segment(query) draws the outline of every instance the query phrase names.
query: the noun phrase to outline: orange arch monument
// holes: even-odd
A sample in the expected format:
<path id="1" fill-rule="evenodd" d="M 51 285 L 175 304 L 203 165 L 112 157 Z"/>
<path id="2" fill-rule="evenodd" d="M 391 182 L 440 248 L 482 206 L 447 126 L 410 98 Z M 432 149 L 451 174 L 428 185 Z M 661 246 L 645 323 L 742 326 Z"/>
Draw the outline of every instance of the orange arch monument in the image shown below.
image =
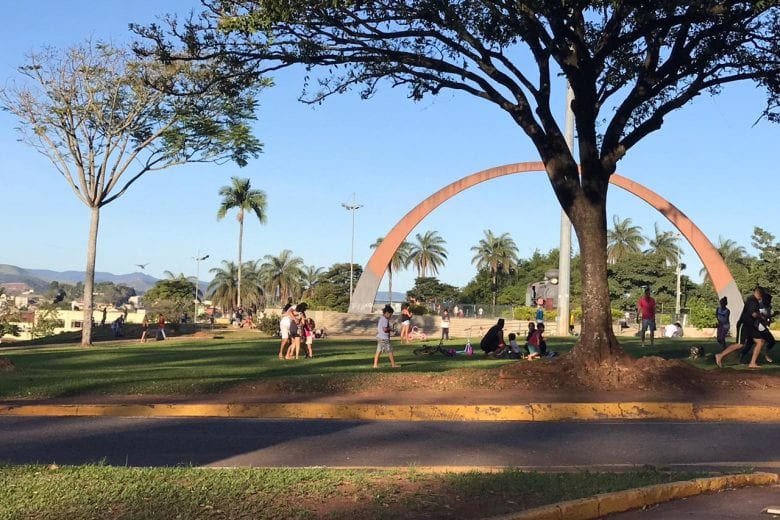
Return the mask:
<path id="1" fill-rule="evenodd" d="M 353 313 L 370 313 L 381 281 L 392 256 L 411 231 L 429 214 L 444 202 L 463 191 L 483 182 L 500 177 L 514 174 L 545 171 L 544 164 L 540 162 L 522 162 L 495 167 L 480 171 L 467 176 L 439 190 L 424 200 L 404 216 L 389 232 L 369 260 L 355 288 L 349 310 Z M 727 266 L 715 247 L 698 227 L 681 211 L 667 200 L 640 184 L 614 173 L 610 179 L 610 183 L 640 198 L 657 210 L 673 224 L 691 245 L 705 267 L 719 297 L 727 296 L 733 314 L 737 316 L 741 314 L 743 303 L 742 296 Z"/>

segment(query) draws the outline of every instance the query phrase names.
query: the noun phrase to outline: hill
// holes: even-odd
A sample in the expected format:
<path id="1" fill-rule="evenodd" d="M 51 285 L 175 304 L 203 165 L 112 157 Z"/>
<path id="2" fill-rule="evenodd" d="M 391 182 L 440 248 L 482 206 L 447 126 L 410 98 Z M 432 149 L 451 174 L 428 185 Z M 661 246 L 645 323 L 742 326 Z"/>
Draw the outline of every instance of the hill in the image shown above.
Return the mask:
<path id="1" fill-rule="evenodd" d="M 62 272 L 42 269 L 28 269 L 6 264 L 0 264 L 0 282 L 19 282 L 27 284 L 38 292 L 46 291 L 50 282 L 54 281 L 71 284 L 84 281 L 85 273 L 81 271 L 66 271 Z M 158 279 L 140 272 L 117 275 L 106 272 L 95 272 L 95 282 L 111 282 L 133 287 L 139 294 L 145 292 L 155 284 Z"/>

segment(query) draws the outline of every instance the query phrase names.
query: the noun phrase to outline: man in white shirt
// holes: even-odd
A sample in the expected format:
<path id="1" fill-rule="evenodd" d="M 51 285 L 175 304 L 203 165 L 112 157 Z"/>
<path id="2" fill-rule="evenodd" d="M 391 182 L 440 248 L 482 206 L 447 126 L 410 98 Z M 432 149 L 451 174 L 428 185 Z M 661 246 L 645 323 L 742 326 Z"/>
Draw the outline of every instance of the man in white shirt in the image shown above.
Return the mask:
<path id="1" fill-rule="evenodd" d="M 388 354 L 389 359 L 393 368 L 397 368 L 401 365 L 396 364 L 390 340 L 390 336 L 391 328 L 389 320 L 393 313 L 393 309 L 390 305 L 386 305 L 383 309 L 382 314 L 378 321 L 377 330 L 377 347 L 374 359 L 373 368 L 378 368 L 379 359 L 381 354 L 384 353 Z"/>

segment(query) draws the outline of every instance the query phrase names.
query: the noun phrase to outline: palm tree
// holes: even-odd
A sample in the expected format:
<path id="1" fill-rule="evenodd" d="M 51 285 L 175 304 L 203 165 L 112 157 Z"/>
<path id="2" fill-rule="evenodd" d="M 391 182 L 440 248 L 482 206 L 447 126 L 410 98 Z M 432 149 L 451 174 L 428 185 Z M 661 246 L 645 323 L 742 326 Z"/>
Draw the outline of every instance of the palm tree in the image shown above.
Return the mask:
<path id="1" fill-rule="evenodd" d="M 717 250 L 730 270 L 739 265 L 745 265 L 748 255 L 746 250 L 743 246 L 739 246 L 734 240 L 724 238 L 719 235 Z M 705 266 L 700 271 L 700 276 L 706 280 L 708 279 L 708 274 Z"/>
<path id="2" fill-rule="evenodd" d="M 439 268 L 443 266 L 447 257 L 447 251 L 444 245 L 447 242 L 435 231 L 427 231 L 422 235 L 416 234 L 416 241 L 410 245 L 409 256 L 409 263 L 414 266 L 417 271 L 419 277 L 426 277 L 429 271 L 433 275 L 438 274 Z"/>
<path id="3" fill-rule="evenodd" d="M 388 278 L 388 303 L 392 304 L 392 288 L 393 272 L 398 271 L 403 268 L 407 268 L 410 262 L 410 257 L 411 245 L 408 241 L 404 240 L 396 250 L 387 266 Z M 370 245 L 370 249 L 377 249 L 383 241 L 383 237 L 379 237 L 374 243 Z"/>
<path id="4" fill-rule="evenodd" d="M 267 255 L 263 258 L 263 262 L 259 268 L 260 281 L 267 292 L 278 295 L 280 301 L 285 301 L 290 297 L 301 287 L 301 283 L 303 276 L 303 267 L 304 263 L 302 259 L 293 255 L 292 251 L 284 249 L 279 256 Z"/>
<path id="5" fill-rule="evenodd" d="M 470 248 L 475 254 L 472 260 L 478 270 L 489 269 L 492 278 L 493 294 L 493 305 L 496 305 L 497 290 L 497 275 L 500 268 L 507 269 L 514 268 L 518 263 L 518 249 L 514 241 L 508 233 L 504 233 L 499 236 L 494 235 L 491 230 L 484 230 L 484 239 L 480 239 L 479 244 Z"/>
<path id="6" fill-rule="evenodd" d="M 630 254 L 639 253 L 646 240 L 642 233 L 641 227 L 632 225 L 632 220 L 628 218 L 621 220 L 617 215 L 613 215 L 613 228 L 608 230 L 607 235 L 608 245 L 607 249 L 608 263 L 615 264 Z"/>
<path id="7" fill-rule="evenodd" d="M 325 269 L 321 267 L 316 267 L 312 265 L 305 266 L 302 270 L 301 283 L 305 296 L 310 298 L 312 296 L 314 287 L 318 284 Z"/>
<path id="8" fill-rule="evenodd" d="M 655 236 L 648 241 L 648 249 L 645 250 L 645 253 L 655 254 L 661 257 L 666 265 L 671 266 L 677 264 L 681 254 L 681 250 L 678 244 L 679 239 L 673 231 L 660 231 L 657 222 L 654 227 Z"/>
<path id="9" fill-rule="evenodd" d="M 207 292 L 214 303 L 224 309 L 229 309 L 237 307 L 239 289 L 237 281 L 239 268 L 234 262 L 222 261 L 223 268 L 212 268 L 209 272 L 215 276 L 207 288 Z M 245 262 L 242 268 L 244 275 L 244 283 L 241 287 L 242 300 L 245 305 L 254 306 L 262 306 L 266 299 L 259 278 L 257 262 Z"/>
<path id="10" fill-rule="evenodd" d="M 242 250 L 244 215 L 246 211 L 254 212 L 261 224 L 266 223 L 266 194 L 261 190 L 251 189 L 250 180 L 232 177 L 231 185 L 220 187 L 219 194 L 222 199 L 217 215 L 218 220 L 224 218 L 229 210 L 236 208 L 238 210 L 237 217 L 240 226 L 238 251 L 237 292 L 237 307 L 241 307 L 242 303 L 241 297 L 242 267 Z"/>

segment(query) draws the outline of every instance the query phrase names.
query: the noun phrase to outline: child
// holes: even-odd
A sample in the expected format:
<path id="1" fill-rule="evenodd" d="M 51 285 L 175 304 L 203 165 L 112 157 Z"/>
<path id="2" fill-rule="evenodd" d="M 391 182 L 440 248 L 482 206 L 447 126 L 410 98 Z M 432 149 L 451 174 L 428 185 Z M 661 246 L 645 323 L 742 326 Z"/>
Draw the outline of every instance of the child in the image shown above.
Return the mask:
<path id="1" fill-rule="evenodd" d="M 383 353 L 388 354 L 389 359 L 393 368 L 398 368 L 399 366 L 395 361 L 390 339 L 391 326 L 389 320 L 393 313 L 393 309 L 390 305 L 386 305 L 383 309 L 382 314 L 378 321 L 377 330 L 377 347 L 372 368 L 377 369 L 380 356 Z"/>
<path id="2" fill-rule="evenodd" d="M 522 358 L 521 349 L 516 340 L 516 334 L 512 333 L 508 334 L 509 344 L 509 348 L 508 357 L 514 359 L 518 359 Z"/>
<path id="3" fill-rule="evenodd" d="M 526 350 L 526 354 L 530 354 L 530 347 L 529 349 L 530 340 L 532 336 L 535 332 L 536 323 L 534 322 L 529 322 L 528 327 L 528 331 L 526 339 L 525 350 Z"/>
<path id="4" fill-rule="evenodd" d="M 312 359 L 313 355 L 313 343 L 314 335 L 315 323 L 313 319 L 305 319 L 304 322 L 304 333 L 307 350 L 307 357 Z"/>
<path id="5" fill-rule="evenodd" d="M 730 311 L 727 307 L 728 301 L 726 297 L 722 297 L 719 301 L 719 306 L 716 311 L 717 327 L 717 341 L 723 350 L 726 346 L 726 340 L 730 327 Z"/>
<path id="6" fill-rule="evenodd" d="M 531 333 L 529 328 L 530 336 L 528 340 L 528 346 L 529 352 L 528 359 L 531 360 L 539 358 L 543 352 L 544 338 L 543 340 L 544 324 L 540 322 Z"/>

